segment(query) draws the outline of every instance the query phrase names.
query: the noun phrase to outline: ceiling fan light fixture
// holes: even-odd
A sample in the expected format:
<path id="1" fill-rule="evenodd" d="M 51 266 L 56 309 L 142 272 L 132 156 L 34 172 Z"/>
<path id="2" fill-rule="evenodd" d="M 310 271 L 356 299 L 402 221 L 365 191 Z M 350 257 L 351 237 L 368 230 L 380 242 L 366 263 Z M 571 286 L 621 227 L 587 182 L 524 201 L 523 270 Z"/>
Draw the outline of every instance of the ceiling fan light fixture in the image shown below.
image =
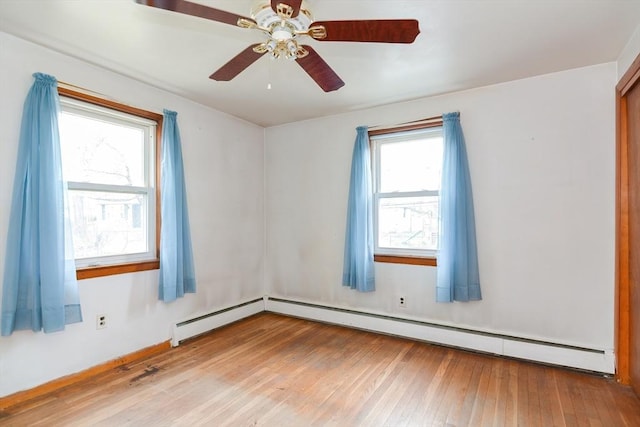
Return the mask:
<path id="1" fill-rule="evenodd" d="M 271 38 L 276 40 L 280 42 L 281 41 L 285 42 L 294 38 L 296 33 L 295 32 L 295 28 L 287 22 L 281 22 L 274 25 L 270 28 L 270 34 Z"/>
<path id="2" fill-rule="evenodd" d="M 312 15 L 309 11 L 307 2 L 303 0 L 300 5 L 300 10 L 296 17 L 292 17 L 295 10 L 283 0 L 277 4 L 276 11 L 272 7 L 272 2 L 268 0 L 256 0 L 251 9 L 251 17 L 256 23 L 246 20 L 239 20 L 238 26 L 245 28 L 257 28 L 267 35 L 267 41 L 253 48 L 254 53 L 269 53 L 272 59 L 284 58 L 292 61 L 305 56 L 309 53 L 298 44 L 297 37 L 309 35 L 309 27 L 313 21 Z"/>
<path id="3" fill-rule="evenodd" d="M 420 32 L 418 20 L 412 19 L 389 19 L 314 21 L 310 12 L 307 0 L 254 0 L 250 18 L 187 0 L 135 0 L 141 4 L 223 23 L 246 29 L 255 29 L 263 33 L 266 37 L 262 43 L 253 44 L 249 46 L 209 76 L 214 81 L 230 81 L 265 54 L 273 58 L 285 58 L 296 61 L 301 68 L 326 92 L 331 92 L 344 86 L 344 82 L 311 46 L 299 44 L 302 37 L 310 37 L 318 41 L 340 42 L 387 43 L 413 43 Z"/>
<path id="4" fill-rule="evenodd" d="M 293 40 L 289 40 L 286 44 L 287 49 L 291 54 L 295 54 L 298 48 L 298 47 L 297 43 Z"/>
<path id="5" fill-rule="evenodd" d="M 278 41 L 272 39 L 267 42 L 256 45 L 253 49 L 254 53 L 263 54 L 268 53 L 272 59 L 283 58 L 293 60 L 306 56 L 309 53 L 294 40 Z"/>

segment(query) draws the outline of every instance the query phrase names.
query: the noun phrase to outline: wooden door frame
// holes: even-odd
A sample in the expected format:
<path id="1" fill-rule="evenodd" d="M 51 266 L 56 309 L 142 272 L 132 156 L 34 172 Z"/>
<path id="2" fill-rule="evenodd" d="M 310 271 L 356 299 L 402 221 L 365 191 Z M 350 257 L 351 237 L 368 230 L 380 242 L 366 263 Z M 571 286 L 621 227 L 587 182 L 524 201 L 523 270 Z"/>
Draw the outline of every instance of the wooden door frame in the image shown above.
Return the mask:
<path id="1" fill-rule="evenodd" d="M 631 380 L 630 365 L 630 301 L 631 295 L 629 245 L 630 240 L 629 231 L 629 213 L 628 150 L 627 95 L 628 91 L 640 82 L 640 54 L 625 73 L 616 86 L 616 243 L 615 266 L 616 300 L 615 317 L 616 379 L 623 384 L 629 384 Z"/>

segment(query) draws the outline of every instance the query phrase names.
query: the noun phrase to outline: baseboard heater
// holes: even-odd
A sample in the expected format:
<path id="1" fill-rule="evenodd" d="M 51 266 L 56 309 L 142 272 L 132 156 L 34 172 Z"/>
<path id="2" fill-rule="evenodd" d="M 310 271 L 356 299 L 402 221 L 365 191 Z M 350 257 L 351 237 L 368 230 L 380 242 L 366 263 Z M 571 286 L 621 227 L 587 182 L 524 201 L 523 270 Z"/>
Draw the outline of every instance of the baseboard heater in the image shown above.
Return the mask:
<path id="1" fill-rule="evenodd" d="M 173 329 L 172 346 L 175 347 L 182 341 L 210 331 L 220 327 L 264 311 L 265 304 L 263 297 L 201 315 L 176 323 Z"/>
<path id="2" fill-rule="evenodd" d="M 483 332 L 384 315 L 376 314 L 349 309 L 330 307 L 317 304 L 265 297 L 265 310 L 271 312 L 392 335 L 458 348 L 573 368 L 612 375 L 615 371 L 615 361 L 613 351 L 609 351 L 555 343 L 492 333 Z"/>
<path id="3" fill-rule="evenodd" d="M 595 349 L 479 331 L 379 314 L 266 296 L 175 323 L 171 345 L 176 346 L 182 341 L 264 311 L 386 334 L 442 345 L 475 351 L 607 374 L 613 374 L 615 370 L 615 358 L 612 350 Z"/>

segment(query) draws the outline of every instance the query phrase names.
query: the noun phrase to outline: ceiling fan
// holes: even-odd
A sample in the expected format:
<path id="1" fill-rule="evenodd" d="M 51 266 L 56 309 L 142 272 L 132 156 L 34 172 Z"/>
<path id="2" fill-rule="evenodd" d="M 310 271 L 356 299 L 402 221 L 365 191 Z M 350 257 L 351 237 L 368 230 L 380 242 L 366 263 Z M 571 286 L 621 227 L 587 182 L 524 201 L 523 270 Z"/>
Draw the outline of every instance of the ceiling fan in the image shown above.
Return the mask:
<path id="1" fill-rule="evenodd" d="M 250 18 L 185 0 L 135 0 L 140 4 L 203 18 L 247 29 L 255 29 L 261 31 L 266 37 L 265 41 L 248 47 L 212 74 L 210 78 L 217 81 L 230 81 L 266 53 L 275 58 L 285 58 L 296 61 L 317 84 L 326 92 L 334 91 L 345 85 L 339 77 L 311 46 L 298 43 L 302 37 L 310 37 L 318 41 L 371 42 L 380 43 L 412 43 L 420 32 L 417 20 L 411 19 L 322 21 L 314 21 L 305 0 L 257 0 L 252 8 Z"/>

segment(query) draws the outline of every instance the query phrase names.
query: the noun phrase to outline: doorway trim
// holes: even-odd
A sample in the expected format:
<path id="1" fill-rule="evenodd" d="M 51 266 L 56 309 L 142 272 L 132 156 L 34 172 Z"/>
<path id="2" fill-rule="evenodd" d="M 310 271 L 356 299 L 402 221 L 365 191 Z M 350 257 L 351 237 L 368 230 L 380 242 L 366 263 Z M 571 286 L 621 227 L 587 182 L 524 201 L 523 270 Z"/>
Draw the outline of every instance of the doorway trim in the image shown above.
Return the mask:
<path id="1" fill-rule="evenodd" d="M 627 93 L 635 85 L 640 82 L 640 54 L 622 77 L 616 86 L 616 232 L 615 274 L 616 292 L 615 322 L 616 374 L 616 379 L 623 384 L 629 384 L 631 380 L 630 367 L 630 300 L 631 296 L 629 246 L 629 217 L 628 146 Z"/>

